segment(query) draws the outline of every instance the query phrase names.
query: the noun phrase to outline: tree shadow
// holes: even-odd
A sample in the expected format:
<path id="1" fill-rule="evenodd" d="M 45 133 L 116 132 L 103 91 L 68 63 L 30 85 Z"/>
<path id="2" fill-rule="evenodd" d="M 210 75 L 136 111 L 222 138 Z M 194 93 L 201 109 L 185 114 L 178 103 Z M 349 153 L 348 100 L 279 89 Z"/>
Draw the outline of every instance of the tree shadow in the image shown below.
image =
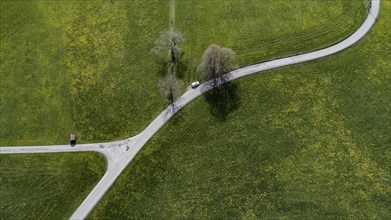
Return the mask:
<path id="1" fill-rule="evenodd" d="M 215 88 L 210 91 L 206 93 L 205 98 L 206 101 L 209 105 L 211 114 L 219 121 L 224 122 L 227 118 L 230 113 L 238 109 L 240 105 L 241 100 L 239 94 L 239 84 L 234 82 L 227 82 L 219 87 Z"/>
<path id="2" fill-rule="evenodd" d="M 180 125 L 183 120 L 182 121 L 183 117 L 180 110 L 176 112 L 177 113 L 170 118 L 172 119 L 170 119 L 173 125 L 176 126 Z"/>
<path id="3" fill-rule="evenodd" d="M 184 54 L 184 53 L 183 51 L 177 62 L 176 71 L 176 77 L 180 79 L 183 79 L 188 68 L 187 63 L 183 60 Z"/>
<path id="4" fill-rule="evenodd" d="M 171 118 L 168 120 L 174 125 L 179 125 L 182 121 L 183 117 L 180 110 L 177 106 L 173 105 L 170 105 L 163 109 L 167 111 L 166 112 L 164 116 L 167 121 L 168 114 L 172 114 Z"/>
<path id="5" fill-rule="evenodd" d="M 156 63 L 157 63 L 159 67 L 158 72 L 158 76 L 163 77 L 167 75 L 168 68 L 169 66 L 169 62 L 166 60 L 161 58 L 156 61 Z"/>
<path id="6" fill-rule="evenodd" d="M 163 77 L 167 75 L 168 74 L 171 63 L 171 61 L 163 58 L 164 57 L 159 57 L 156 62 L 159 67 L 158 70 L 158 76 Z M 175 70 L 175 76 L 180 79 L 184 79 L 182 78 L 184 77 L 188 67 L 185 61 L 183 61 L 183 53 L 180 58 L 178 60 L 174 72 Z"/>

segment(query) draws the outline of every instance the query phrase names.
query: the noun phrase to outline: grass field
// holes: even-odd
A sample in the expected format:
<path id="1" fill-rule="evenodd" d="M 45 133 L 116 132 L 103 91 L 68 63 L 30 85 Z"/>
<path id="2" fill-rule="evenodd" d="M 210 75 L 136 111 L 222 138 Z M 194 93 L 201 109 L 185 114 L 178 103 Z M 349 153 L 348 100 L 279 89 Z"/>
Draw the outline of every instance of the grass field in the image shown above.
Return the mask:
<path id="1" fill-rule="evenodd" d="M 157 89 L 157 83 L 160 77 L 160 64 L 151 51 L 154 46 L 154 42 L 161 30 L 168 27 L 168 1 L 149 0 L 151 1 L 116 1 L 103 3 L 86 1 L 82 4 L 77 14 L 83 16 L 66 27 L 65 41 L 69 52 L 66 57 L 70 74 L 72 78 L 71 86 L 71 92 L 73 104 L 74 122 L 80 136 L 86 141 L 96 141 L 111 140 L 128 137 L 139 133 L 157 114 L 165 104 L 164 98 Z"/>
<path id="2" fill-rule="evenodd" d="M 29 145 L 63 143 L 67 140 L 67 134 L 75 131 L 72 118 L 72 108 L 70 104 L 69 85 L 70 79 L 66 71 L 66 66 L 63 59 L 62 34 L 57 24 L 50 24 L 43 14 L 37 3 L 32 2 L 8 1 L 0 1 L 0 13 L 1 31 L 0 58 L 1 62 L 0 69 L 0 125 L 0 145 Z M 46 12 L 54 13 L 54 9 Z"/>
<path id="3" fill-rule="evenodd" d="M 216 1 L 176 1 L 176 28 L 182 32 L 187 40 L 184 46 L 185 54 L 183 58 L 186 80 L 190 81 L 199 78 L 195 70 L 205 49 L 213 43 L 233 49 L 237 55 L 237 61 L 240 66 L 246 65 L 284 56 L 315 50 L 335 43 L 349 35 L 360 26 L 366 15 L 366 0 L 348 1 L 344 0 L 322 1 L 287 1 L 283 0 L 269 1 L 259 1 L 255 0 L 245 1 L 235 1 L 220 0 Z"/>
<path id="4" fill-rule="evenodd" d="M 13 145 L 65 143 L 68 133 L 77 132 L 80 142 L 93 142 L 123 138 L 138 133 L 160 112 L 166 103 L 156 87 L 161 67 L 160 60 L 149 51 L 161 30 L 168 27 L 168 1 L 71 1 L 1 1 L 0 14 L 1 30 L 0 103 L 0 145 Z M 220 217 L 258 214 L 263 206 L 272 211 L 264 216 L 284 215 L 284 211 L 277 211 L 291 206 L 292 210 L 309 205 L 313 198 L 308 196 L 302 203 L 291 202 L 297 197 L 290 195 L 289 179 L 282 174 L 289 161 L 276 166 L 279 157 L 292 157 L 292 152 L 301 150 L 308 143 L 297 141 L 317 136 L 304 136 L 307 128 L 295 136 L 285 135 L 283 114 L 273 121 L 275 111 L 289 101 L 275 102 L 273 94 L 283 96 L 287 95 L 272 83 L 260 93 L 253 94 L 251 88 L 258 89 L 259 85 L 269 81 L 284 82 L 285 72 L 240 81 L 232 86 L 238 90 L 234 96 L 241 107 L 227 116 L 224 123 L 212 116 L 204 98 L 198 100 L 182 112 L 178 124 L 170 124 L 145 148 L 118 182 L 125 182 L 130 187 L 119 189 L 117 185 L 92 214 L 95 218 L 158 217 L 175 218 L 212 216 Z M 207 0 L 201 3 L 209 8 L 202 8 L 200 2 L 177 1 L 176 27 L 185 34 L 185 55 L 181 68 L 184 82 L 199 78 L 194 71 L 203 50 L 212 42 L 231 47 L 237 52 L 239 65 L 317 48 L 334 43 L 355 30 L 365 16 L 364 1 L 355 1 L 339 1 L 332 5 L 319 1 L 309 5 L 301 5 L 299 1 L 267 3 L 264 7 L 254 0 L 256 17 L 247 12 L 248 8 L 233 1 L 219 1 L 220 8 L 212 7 Z M 2 218 L 67 218 L 82 200 L 103 173 L 103 159 L 90 154 L 60 154 L 52 156 L 34 154 L 30 155 L 1 155 L 1 177 Z M 297 84 L 292 70 L 290 83 L 280 86 L 304 88 L 299 100 L 305 106 L 321 98 L 305 90 L 308 80 Z M 204 137 L 216 135 L 223 137 L 234 131 L 241 131 L 227 139 L 204 141 Z M 270 113 L 246 122 L 259 108 Z M 262 16 L 263 7 L 275 10 L 275 16 Z M 373 157 L 383 156 L 383 165 L 388 160 L 381 146 Z M 377 192 L 385 191 L 383 182 L 374 182 Z M 214 27 L 212 22 L 222 22 L 212 34 L 205 31 Z M 307 113 L 304 109 L 297 117 L 298 124 Z M 302 173 L 298 173 L 298 179 L 293 186 L 301 185 Z M 379 192 L 379 199 L 389 203 L 386 196 Z M 386 213 L 383 206 L 379 205 L 379 214 Z M 312 11 L 316 13 L 316 22 L 311 21 Z M 282 146 L 293 144 L 291 152 Z M 338 9 L 343 3 L 346 16 Z M 309 100 L 301 100 L 305 95 L 312 95 Z M 253 102 L 253 98 L 261 98 L 262 102 Z M 230 7 L 233 13 L 222 13 Z M 347 197 L 343 202 L 350 202 L 353 197 Z M 193 120 L 199 120 L 206 130 Z M 375 132 L 380 124 L 370 128 Z M 336 200 L 329 200 L 330 208 Z M 214 13 L 209 13 L 214 8 L 219 9 Z M 269 31 L 258 32 L 263 27 Z M 245 206 L 238 208 L 238 201 Z M 278 140 L 270 138 L 282 135 Z M 185 22 L 195 21 L 191 26 Z M 337 190 L 346 190 L 344 185 Z M 349 105 L 355 110 L 354 102 Z M 311 71 L 319 69 L 306 67 Z M 220 155 L 226 155 L 219 162 Z M 287 42 L 282 47 L 279 42 Z"/>
<path id="5" fill-rule="evenodd" d="M 84 199 L 103 175 L 106 167 L 104 158 L 100 155 L 96 153 L 60 153 L 55 154 L 32 154 L 0 155 L 0 219 L 68 219 L 76 208 Z"/>
<path id="6" fill-rule="evenodd" d="M 113 140 L 127 137 L 139 133 L 163 108 L 166 104 L 164 97 L 156 87 L 161 74 L 161 60 L 150 51 L 160 31 L 168 27 L 169 1 L 147 0 L 149 1 L 108 1 L 104 2 L 92 1 L 1 1 L 0 14 L 1 32 L 0 103 L 0 145 L 29 145 L 66 143 L 68 133 L 76 133 L 81 143 Z M 244 5 L 238 1 L 176 1 L 176 29 L 183 32 L 185 37 L 183 61 L 180 66 L 178 75 L 187 83 L 199 78 L 195 70 L 202 53 L 209 44 L 216 43 L 234 49 L 237 53 L 238 63 L 242 65 L 317 48 L 334 43 L 354 31 L 365 17 L 365 0 L 353 1 L 335 0 L 331 5 L 329 1 L 254 1 Z"/>
<path id="7" fill-rule="evenodd" d="M 209 99 L 201 97 L 182 110 L 176 120 L 170 122 L 160 130 L 131 163 L 90 215 L 90 219 L 164 218 L 176 219 L 193 218 L 202 219 L 206 218 L 299 219 L 387 219 L 391 214 L 391 74 L 391 48 L 389 43 L 391 38 L 391 1 L 382 1 L 380 17 L 375 27 L 359 44 L 337 55 L 317 61 L 276 70 L 238 80 L 231 85 L 235 92 L 229 100 L 240 105 L 231 112 L 224 112 L 225 120 L 211 115 L 217 111 L 209 103 Z"/>
<path id="8" fill-rule="evenodd" d="M 87 142 L 118 139 L 133 135 L 141 131 L 165 105 L 164 98 L 156 88 L 159 77 L 160 64 L 150 50 L 156 38 L 161 30 L 168 27 L 168 2 L 155 0 L 147 1 L 113 1 L 109 2 L 89 1 L 1 1 L 0 13 L 1 31 L 1 48 L 0 85 L 1 89 L 0 122 L 0 145 L 29 145 L 66 143 L 68 134 L 73 132 L 79 135 L 79 142 Z"/>

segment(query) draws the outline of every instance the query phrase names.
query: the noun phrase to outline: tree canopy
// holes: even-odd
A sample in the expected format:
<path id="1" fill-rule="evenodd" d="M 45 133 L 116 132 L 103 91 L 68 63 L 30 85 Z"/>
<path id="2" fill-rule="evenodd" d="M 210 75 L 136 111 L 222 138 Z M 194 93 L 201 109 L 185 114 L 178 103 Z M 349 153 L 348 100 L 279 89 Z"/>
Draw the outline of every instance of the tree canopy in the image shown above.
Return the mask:
<path id="1" fill-rule="evenodd" d="M 158 53 L 168 52 L 169 56 L 169 61 L 171 64 L 171 66 L 175 66 L 177 63 L 182 53 L 181 45 L 184 40 L 184 39 L 181 33 L 173 30 L 166 30 L 161 32 L 160 36 L 155 42 L 155 47 L 153 50 Z"/>
<path id="2" fill-rule="evenodd" d="M 224 81 L 227 76 L 226 74 L 238 67 L 234 63 L 235 53 L 231 49 L 222 47 L 216 44 L 212 44 L 207 48 L 202 57 L 202 60 L 197 70 L 203 75 L 204 79 L 209 80 L 213 80 L 213 86 L 217 86 L 220 83 Z"/>

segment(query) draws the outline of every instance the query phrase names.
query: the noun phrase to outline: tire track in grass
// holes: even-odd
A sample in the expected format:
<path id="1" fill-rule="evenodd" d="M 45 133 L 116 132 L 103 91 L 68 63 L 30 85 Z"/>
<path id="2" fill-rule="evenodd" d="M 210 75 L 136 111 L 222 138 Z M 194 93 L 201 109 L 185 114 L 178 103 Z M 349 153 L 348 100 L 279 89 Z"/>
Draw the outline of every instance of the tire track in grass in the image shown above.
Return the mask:
<path id="1" fill-rule="evenodd" d="M 298 33 L 291 34 L 277 37 L 263 42 L 262 41 L 258 44 L 254 45 L 250 51 L 243 54 L 240 53 L 240 51 L 248 51 L 248 45 L 256 35 L 244 36 L 244 35 L 236 37 L 238 40 L 245 43 L 240 46 L 233 46 L 234 49 L 238 51 L 238 58 L 244 55 L 253 54 L 258 58 L 256 62 L 259 62 L 262 54 L 263 54 L 262 49 L 265 47 L 279 49 L 288 46 L 291 52 L 289 52 L 282 56 L 287 56 L 304 52 L 302 51 L 297 51 L 297 45 L 307 44 L 310 42 L 323 42 L 324 37 L 331 33 L 336 33 L 339 35 L 343 35 L 349 27 L 355 24 L 348 23 L 343 19 L 338 18 L 345 16 L 342 14 L 337 14 L 337 17 L 332 17 L 327 18 L 327 24 L 334 20 L 332 23 L 334 25 L 326 25 L 316 26 L 312 28 L 308 28 L 304 29 Z M 332 42 L 325 42 L 322 44 L 331 45 L 337 43 L 337 40 Z M 362 13 L 362 6 L 354 9 L 358 13 Z M 323 47 L 319 46 L 311 49 L 311 50 L 315 50 Z M 305 42 L 299 41 L 301 39 L 309 39 Z M 348 34 L 347 32 L 345 35 L 339 38 L 345 38 Z M 304 9 L 307 13 L 310 9 Z"/>
<path id="2" fill-rule="evenodd" d="M 171 31 L 174 30 L 175 22 L 175 0 L 170 0 L 170 16 L 169 23 L 170 21 L 169 28 Z"/>

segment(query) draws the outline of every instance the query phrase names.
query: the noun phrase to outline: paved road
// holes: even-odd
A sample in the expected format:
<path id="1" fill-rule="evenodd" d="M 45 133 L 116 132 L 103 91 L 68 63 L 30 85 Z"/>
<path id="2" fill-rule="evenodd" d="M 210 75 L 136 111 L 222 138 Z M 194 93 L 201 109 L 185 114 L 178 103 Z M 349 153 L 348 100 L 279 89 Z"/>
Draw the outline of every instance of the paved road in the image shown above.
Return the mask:
<path id="1" fill-rule="evenodd" d="M 149 126 L 136 136 L 129 139 L 115 142 L 95 144 L 79 145 L 71 151 L 70 146 L 66 145 L 44 147 L 0 147 L 0 153 L 25 153 L 60 152 L 86 151 L 88 150 L 103 153 L 107 158 L 109 166 L 105 174 L 95 187 L 72 215 L 70 219 L 85 219 L 94 207 L 114 182 L 120 174 L 145 144 L 151 138 L 175 113 L 170 111 L 167 107 L 159 116 L 155 118 Z M 364 22 L 357 31 L 347 38 L 339 43 L 324 49 L 308 53 L 275 60 L 244 67 L 236 70 L 230 73 L 228 79 L 233 80 L 248 75 L 275 68 L 304 62 L 317 59 L 323 57 L 339 52 L 351 46 L 365 36 L 374 24 L 378 15 L 380 8 L 380 0 L 373 0 L 372 6 L 369 14 Z M 208 85 L 208 81 L 195 89 L 191 89 L 179 98 L 177 102 L 178 110 L 202 94 L 211 89 Z M 125 146 L 129 144 L 130 148 L 127 150 Z"/>
<path id="2" fill-rule="evenodd" d="M 37 146 L 31 146 L 9 147 L 0 147 L 0 154 L 12 154 L 35 153 L 49 153 L 68 152 L 72 152 L 93 151 L 98 152 L 102 154 L 106 157 L 107 163 L 107 172 L 113 167 L 129 148 L 130 144 L 138 137 L 136 136 L 134 137 L 123 140 L 112 142 L 101 143 L 89 144 L 79 144 L 73 147 L 69 145 L 59 145 Z"/>

